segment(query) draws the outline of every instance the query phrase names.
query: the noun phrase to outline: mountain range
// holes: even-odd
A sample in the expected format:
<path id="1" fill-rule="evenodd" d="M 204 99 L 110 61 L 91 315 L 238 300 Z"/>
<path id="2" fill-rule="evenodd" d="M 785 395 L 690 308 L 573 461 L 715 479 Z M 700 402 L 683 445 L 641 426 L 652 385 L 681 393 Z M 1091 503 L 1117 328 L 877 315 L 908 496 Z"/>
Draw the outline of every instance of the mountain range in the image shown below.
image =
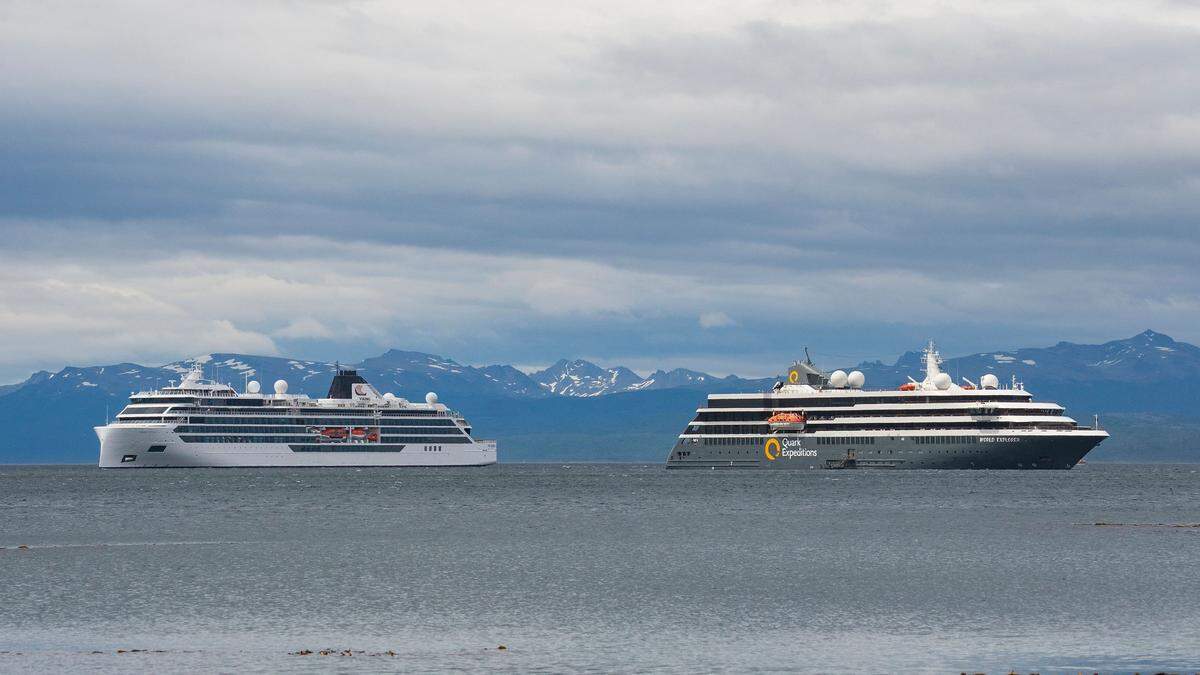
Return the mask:
<path id="1" fill-rule="evenodd" d="M 469 366 L 439 355 L 394 349 L 355 364 L 342 365 L 355 368 L 380 390 L 410 396 L 432 389 L 440 394 L 490 397 L 541 398 L 560 396 L 586 398 L 629 392 L 685 387 L 698 388 L 760 388 L 772 386 L 774 379 L 746 379 L 733 376 L 722 378 L 687 369 L 659 370 L 644 378 L 624 367 L 603 368 L 585 360 L 561 360 L 546 369 L 527 374 L 509 365 Z M 288 382 L 290 392 L 317 396 L 324 395 L 338 363 L 227 353 L 215 353 L 174 362 L 161 366 L 145 366 L 129 363 L 102 366 L 67 367 L 56 373 L 40 370 L 24 382 L 0 388 L 0 397 L 19 391 L 36 391 L 41 395 L 62 395 L 70 391 L 126 396 L 133 391 L 164 386 L 200 363 L 207 376 L 240 387 L 251 378 L 269 386 L 281 379 Z"/>
<path id="2" fill-rule="evenodd" d="M 561 360 L 545 369 L 528 374 L 510 365 L 469 366 L 439 355 L 394 349 L 352 365 L 380 390 L 418 401 L 430 390 L 471 419 L 479 435 L 500 440 L 503 460 L 659 460 L 706 393 L 768 390 L 777 378 L 720 377 L 688 369 L 658 370 L 645 378 L 622 366 L 605 368 L 584 360 Z M 1060 402 L 1077 419 L 1088 423 L 1092 415 L 1102 415 L 1114 435 L 1093 454 L 1095 458 L 1142 460 L 1191 460 L 1191 440 L 1200 425 L 1195 403 L 1200 397 L 1200 348 L 1149 330 L 1129 338 L 1095 345 L 1061 342 L 1051 347 L 988 352 L 946 359 L 941 368 L 959 380 L 976 381 L 985 373 L 995 373 L 1002 381 L 1019 380 L 1040 399 Z M 199 362 L 209 376 L 240 388 L 250 379 L 260 380 L 267 390 L 277 380 L 286 380 L 291 392 L 323 397 L 337 363 L 219 352 L 154 367 L 128 363 L 36 372 L 22 383 L 0 386 L 0 423 L 10 432 L 0 439 L 0 462 L 93 462 L 97 449 L 92 427 L 122 408 L 131 392 L 165 386 Z M 893 365 L 874 360 L 845 368 L 863 371 L 869 388 L 893 388 L 923 373 L 921 352 L 906 352 Z"/>

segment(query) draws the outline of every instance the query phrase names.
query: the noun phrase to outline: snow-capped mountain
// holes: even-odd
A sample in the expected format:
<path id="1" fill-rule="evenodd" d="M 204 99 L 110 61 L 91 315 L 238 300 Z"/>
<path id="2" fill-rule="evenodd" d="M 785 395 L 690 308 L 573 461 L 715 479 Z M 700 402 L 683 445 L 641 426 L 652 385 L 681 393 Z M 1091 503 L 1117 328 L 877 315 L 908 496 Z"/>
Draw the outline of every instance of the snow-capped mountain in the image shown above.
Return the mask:
<path id="1" fill-rule="evenodd" d="M 198 364 L 202 366 L 206 377 L 230 384 L 240 390 L 248 380 L 258 380 L 268 392 L 276 380 L 286 380 L 290 392 L 319 397 L 325 396 L 338 363 L 252 355 L 220 353 L 184 359 L 161 366 L 144 366 L 128 363 L 105 366 L 67 367 L 56 373 L 38 372 L 25 381 L 0 390 L 0 396 L 22 390 L 37 390 L 40 395 L 56 396 L 72 391 L 87 391 L 116 396 L 128 396 L 130 392 L 167 386 Z M 465 366 L 445 357 L 415 352 L 392 350 L 379 356 L 343 366 L 356 368 L 381 391 L 420 400 L 427 391 L 454 393 L 468 392 L 473 395 L 539 397 L 548 395 L 536 382 L 512 366 L 496 365 L 481 367 Z"/>
<path id="2" fill-rule="evenodd" d="M 629 392 L 685 388 L 714 392 L 767 390 L 777 378 L 746 379 L 733 375 L 721 378 L 702 372 L 679 368 L 669 371 L 657 370 L 644 379 L 630 369 L 620 366 L 604 368 L 585 360 L 561 360 L 552 366 L 531 375 L 545 391 L 561 396 L 580 397 L 590 397 Z"/>
<path id="3" fill-rule="evenodd" d="M 545 369 L 534 373 L 530 376 L 545 390 L 550 393 L 565 396 L 590 397 L 640 389 L 645 380 L 629 369 L 621 366 L 606 369 L 584 360 L 569 361 L 564 359 Z"/>
<path id="4" fill-rule="evenodd" d="M 677 368 L 669 371 L 657 370 L 635 387 L 640 390 L 691 388 L 714 392 L 751 391 L 766 391 L 776 382 L 778 378 L 747 379 L 732 375 L 721 378 L 705 373 L 681 368 Z"/>
<path id="5" fill-rule="evenodd" d="M 1132 384 L 1158 383 L 1200 377 L 1200 347 L 1177 341 L 1166 335 L 1148 330 L 1130 338 L 1093 345 L 1062 342 L 1050 347 L 988 352 L 946 359 L 941 368 L 961 382 L 965 378 L 976 381 L 985 373 L 995 373 L 1002 382 L 1009 382 L 1014 377 L 1032 389 L 1040 383 L 1093 383 L 1103 381 L 1116 381 Z M 867 375 L 868 386 L 896 386 L 907 381 L 906 376 L 919 377 L 923 370 L 922 353 L 911 351 L 901 356 L 894 365 L 888 366 L 879 361 L 863 363 L 856 367 Z"/>
<path id="6" fill-rule="evenodd" d="M 356 365 L 361 374 L 382 392 L 392 391 L 399 396 L 411 398 L 419 394 L 418 401 L 428 390 L 448 395 L 461 394 L 476 396 L 520 397 L 540 397 L 549 395 L 529 376 L 510 365 L 466 366 L 446 357 L 423 353 L 393 349 L 377 357 L 369 358 Z"/>
<path id="7" fill-rule="evenodd" d="M 716 377 L 700 372 L 681 368 L 677 368 L 670 371 L 657 370 L 636 386 L 640 389 L 657 389 L 677 387 L 689 387 L 704 386 L 717 381 Z"/>
<path id="8" fill-rule="evenodd" d="M 585 360 L 561 360 L 547 368 L 528 375 L 509 365 L 467 366 L 443 356 L 394 349 L 356 364 L 342 364 L 357 369 L 381 391 L 417 399 L 429 391 L 493 397 L 540 398 L 549 396 L 592 397 L 627 392 L 680 388 L 714 391 L 769 389 L 775 378 L 745 379 L 734 376 L 722 378 L 689 369 L 657 370 L 645 379 L 623 366 L 605 368 Z M 941 368 L 960 381 L 976 381 L 985 373 L 995 373 L 1003 383 L 1015 378 L 1030 388 L 1076 384 L 1121 383 L 1127 387 L 1176 381 L 1200 381 L 1200 348 L 1150 330 L 1129 338 L 1091 346 L 1064 342 L 1049 347 L 987 352 L 946 359 Z M 66 367 L 55 373 L 39 371 L 23 382 L 0 387 L 0 399 L 24 391 L 43 396 L 58 396 L 80 391 L 117 396 L 166 385 L 200 363 L 208 376 L 240 388 L 249 379 L 259 380 L 267 389 L 277 380 L 287 380 L 290 391 L 316 397 L 324 395 L 338 364 L 328 362 L 217 352 L 153 367 L 129 363 L 102 366 Z M 890 365 L 878 361 L 862 363 L 853 367 L 866 373 L 868 388 L 897 386 L 923 373 L 922 354 L 911 350 Z"/>
<path id="9" fill-rule="evenodd" d="M 177 372 L 164 367 L 150 367 L 129 363 L 123 363 L 105 366 L 66 367 L 57 372 L 39 371 L 23 382 L 13 385 L 0 393 L 0 397 L 21 392 L 36 392 L 38 396 L 52 398 L 64 396 L 81 391 L 113 396 L 128 395 L 131 391 L 167 385 L 172 378 L 178 378 Z"/>

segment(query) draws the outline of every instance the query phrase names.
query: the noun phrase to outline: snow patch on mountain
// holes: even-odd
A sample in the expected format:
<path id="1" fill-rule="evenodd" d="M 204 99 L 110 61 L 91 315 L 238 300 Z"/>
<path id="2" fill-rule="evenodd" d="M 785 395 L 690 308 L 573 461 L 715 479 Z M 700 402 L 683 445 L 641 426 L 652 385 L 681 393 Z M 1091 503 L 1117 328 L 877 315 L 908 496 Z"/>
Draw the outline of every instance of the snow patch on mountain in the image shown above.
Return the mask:
<path id="1" fill-rule="evenodd" d="M 643 378 L 627 368 L 621 366 L 606 369 L 584 360 L 578 359 L 571 361 L 563 359 L 546 369 L 534 373 L 530 376 L 543 388 L 553 394 L 578 397 L 592 397 L 627 391 L 633 391 L 644 382 Z"/>

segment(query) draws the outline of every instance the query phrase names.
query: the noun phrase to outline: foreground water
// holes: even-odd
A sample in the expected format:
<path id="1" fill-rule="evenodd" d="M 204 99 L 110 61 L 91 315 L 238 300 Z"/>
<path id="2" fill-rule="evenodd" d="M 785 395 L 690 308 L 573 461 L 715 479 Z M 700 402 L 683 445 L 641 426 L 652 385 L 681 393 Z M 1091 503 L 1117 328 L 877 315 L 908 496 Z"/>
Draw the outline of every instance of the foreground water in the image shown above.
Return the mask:
<path id="1" fill-rule="evenodd" d="M 1186 669 L 1200 667 L 1200 528 L 1170 526 L 1200 523 L 1200 475 L 1196 466 L 1090 465 L 1071 472 L 672 472 L 644 465 L 505 465 L 483 469 L 201 470 L 101 471 L 88 467 L 0 467 L 0 671 L 388 670 L 639 671 L 780 670 L 864 671 L 931 670 Z M 292 655 L 326 648 L 354 650 L 353 656 Z"/>

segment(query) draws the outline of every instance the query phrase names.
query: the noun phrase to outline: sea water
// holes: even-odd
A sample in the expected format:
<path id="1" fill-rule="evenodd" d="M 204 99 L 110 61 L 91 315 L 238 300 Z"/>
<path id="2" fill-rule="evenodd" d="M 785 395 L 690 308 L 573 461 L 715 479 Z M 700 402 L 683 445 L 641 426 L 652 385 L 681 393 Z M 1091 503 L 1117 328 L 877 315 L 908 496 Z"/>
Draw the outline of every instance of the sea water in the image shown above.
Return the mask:
<path id="1" fill-rule="evenodd" d="M 1200 659 L 1200 466 L 1090 464 L 1071 471 L 988 472 L 944 471 L 668 471 L 657 465 L 545 464 L 463 469 L 276 469 L 100 470 L 90 467 L 0 467 L 0 670 L 117 672 L 326 670 L 683 672 L 714 671 L 1017 671 L 1196 669 Z"/>

